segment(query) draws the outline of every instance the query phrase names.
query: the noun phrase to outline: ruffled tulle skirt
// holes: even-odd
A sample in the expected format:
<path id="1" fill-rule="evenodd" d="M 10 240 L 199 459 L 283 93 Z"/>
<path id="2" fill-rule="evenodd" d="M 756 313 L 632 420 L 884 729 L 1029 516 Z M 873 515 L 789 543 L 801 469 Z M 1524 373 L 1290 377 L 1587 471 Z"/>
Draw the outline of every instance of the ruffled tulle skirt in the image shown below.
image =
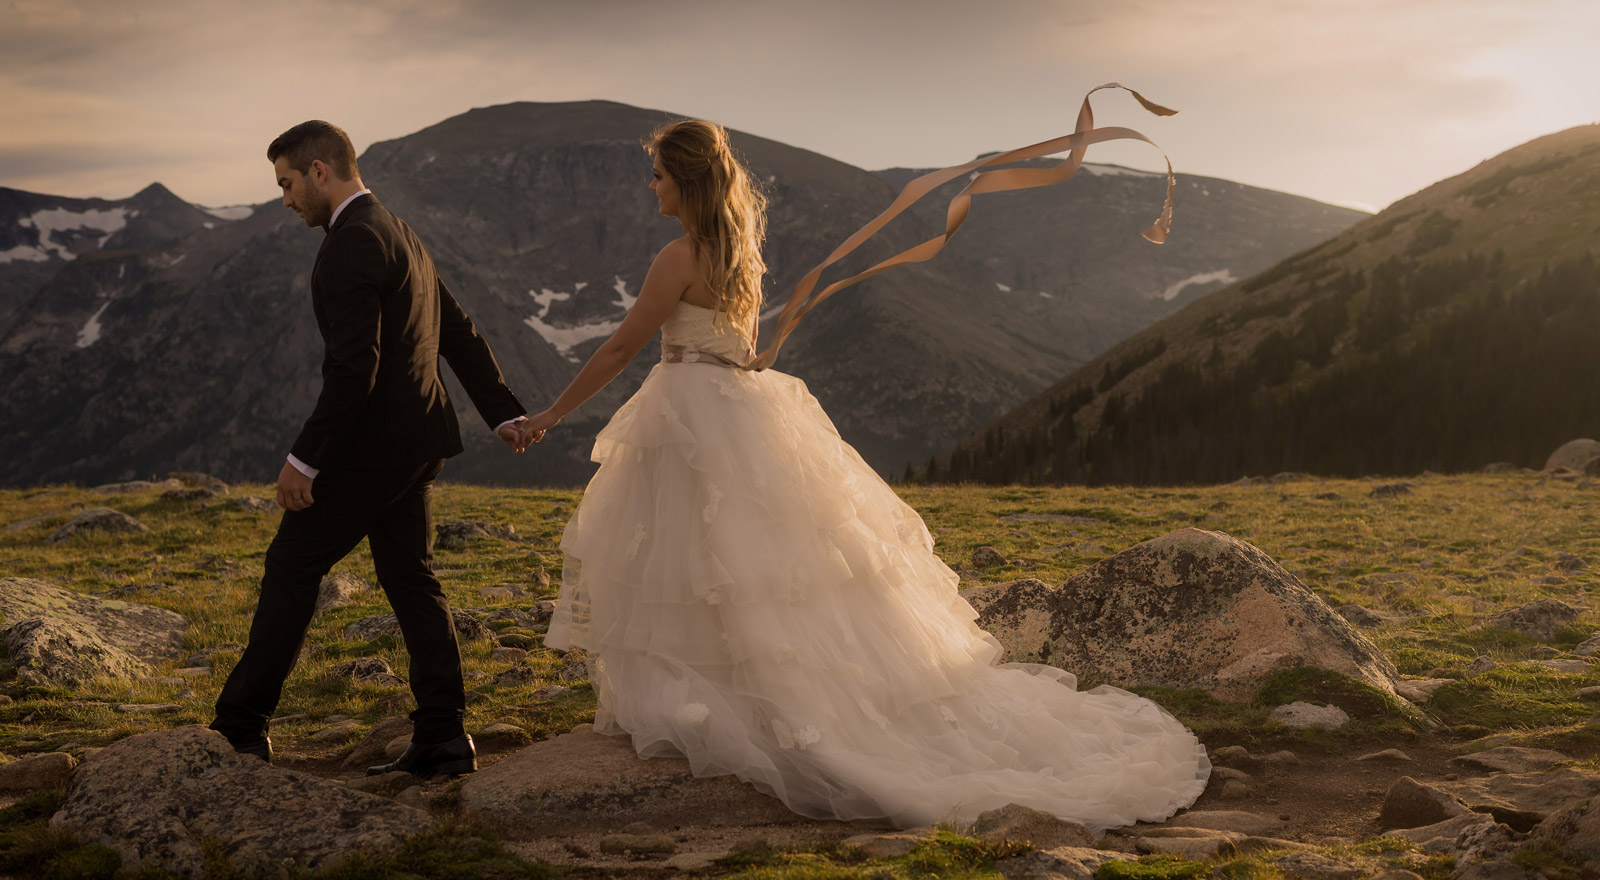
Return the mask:
<path id="1" fill-rule="evenodd" d="M 1080 692 L 1071 673 L 1038 664 L 1002 664 L 1000 643 L 981 629 L 922 521 L 842 439 L 801 380 L 773 370 L 751 373 L 711 364 L 659 364 L 597 438 L 592 458 L 601 464 L 564 532 L 564 581 L 545 644 L 588 649 L 598 701 L 597 731 L 630 735 L 640 756 L 682 753 L 698 776 L 733 774 L 811 818 L 882 820 L 903 827 L 972 819 L 980 812 L 1013 802 L 1101 829 L 1166 818 L 1199 797 L 1211 770 L 1204 749 L 1181 723 L 1147 699 L 1110 686 Z"/>

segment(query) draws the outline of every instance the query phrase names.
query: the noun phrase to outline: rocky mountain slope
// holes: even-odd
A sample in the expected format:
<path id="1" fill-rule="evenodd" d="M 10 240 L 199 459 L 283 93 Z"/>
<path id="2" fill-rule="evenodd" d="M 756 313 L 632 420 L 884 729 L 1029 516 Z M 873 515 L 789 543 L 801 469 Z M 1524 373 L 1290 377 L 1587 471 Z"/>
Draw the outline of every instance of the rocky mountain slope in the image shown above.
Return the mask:
<path id="1" fill-rule="evenodd" d="M 1600 372 L 1600 269 L 1594 235 L 1600 231 L 1600 125 L 1587 125 L 1539 138 L 1415 194 L 1327 242 L 1196 302 L 1135 334 L 931 463 L 933 479 L 1000 482 L 1181 483 L 1230 481 L 1244 475 L 1297 471 L 1328 475 L 1470 470 L 1499 461 L 1537 467 L 1559 442 L 1600 432 L 1600 385 L 1577 378 Z"/>
<path id="2" fill-rule="evenodd" d="M 308 276 L 319 235 L 273 204 L 209 211 L 186 204 L 157 184 L 126 201 L 75 200 L 0 189 L 0 455 L 0 485 L 119 480 L 182 468 L 238 479 L 270 477 L 318 393 L 320 344 L 309 307 Z M 886 274 L 833 299 L 791 338 L 777 367 L 805 379 L 848 439 L 881 471 L 893 474 L 949 445 L 1191 295 L 1328 237 L 1361 215 L 1294 197 L 1196 177 L 1181 180 L 1178 231 L 1163 249 L 1137 238 L 1160 201 L 1160 180 L 1103 165 L 1047 194 L 982 201 L 948 258 Z M 668 114 L 606 102 L 504 105 L 471 111 L 404 138 L 373 145 L 361 159 L 364 180 L 426 240 L 444 276 L 494 346 L 512 386 L 532 410 L 553 397 L 625 313 L 656 250 L 678 232 L 675 222 L 656 216 L 640 139 Z M 801 273 L 890 202 L 905 172 L 874 173 L 741 132 L 734 139 L 771 196 L 769 297 L 778 306 Z M 621 379 L 528 455 L 511 459 L 471 412 L 462 412 L 468 449 L 447 471 L 451 479 L 504 484 L 573 484 L 587 478 L 591 437 L 656 360 L 653 345 Z M 909 215 L 841 269 L 848 272 L 933 234 L 925 218 Z"/>

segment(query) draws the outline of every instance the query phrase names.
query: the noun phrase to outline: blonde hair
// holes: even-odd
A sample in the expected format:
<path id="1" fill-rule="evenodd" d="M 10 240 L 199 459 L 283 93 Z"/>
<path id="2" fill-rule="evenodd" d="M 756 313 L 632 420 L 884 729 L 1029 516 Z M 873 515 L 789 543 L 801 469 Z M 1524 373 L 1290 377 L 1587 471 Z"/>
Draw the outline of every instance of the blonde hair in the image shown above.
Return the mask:
<path id="1" fill-rule="evenodd" d="M 732 327 L 754 338 L 756 317 L 762 302 L 761 280 L 767 269 L 760 252 L 766 235 L 766 197 L 755 187 L 752 177 L 732 151 L 726 130 L 717 124 L 688 118 L 659 126 L 644 144 L 647 152 L 660 158 L 663 167 L 678 187 L 682 218 L 696 258 L 705 257 L 707 285 L 718 301 L 718 310 L 726 313 Z"/>

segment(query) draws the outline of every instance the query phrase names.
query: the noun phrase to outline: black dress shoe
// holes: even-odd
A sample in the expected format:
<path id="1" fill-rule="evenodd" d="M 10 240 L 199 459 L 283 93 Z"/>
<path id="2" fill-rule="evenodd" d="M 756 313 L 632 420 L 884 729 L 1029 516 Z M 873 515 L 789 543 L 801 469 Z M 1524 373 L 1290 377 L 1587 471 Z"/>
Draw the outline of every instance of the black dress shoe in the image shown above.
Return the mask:
<path id="1" fill-rule="evenodd" d="M 238 754 L 255 756 L 270 764 L 273 756 L 270 738 L 263 736 L 260 740 L 242 743 L 231 743 L 234 749 Z"/>
<path id="2" fill-rule="evenodd" d="M 474 772 L 477 768 L 474 745 L 470 735 L 463 734 L 455 738 L 436 744 L 423 744 L 413 741 L 399 758 L 392 763 L 367 768 L 367 776 L 376 776 L 391 772 L 406 772 L 420 778 L 427 778 L 436 774 L 459 775 Z"/>

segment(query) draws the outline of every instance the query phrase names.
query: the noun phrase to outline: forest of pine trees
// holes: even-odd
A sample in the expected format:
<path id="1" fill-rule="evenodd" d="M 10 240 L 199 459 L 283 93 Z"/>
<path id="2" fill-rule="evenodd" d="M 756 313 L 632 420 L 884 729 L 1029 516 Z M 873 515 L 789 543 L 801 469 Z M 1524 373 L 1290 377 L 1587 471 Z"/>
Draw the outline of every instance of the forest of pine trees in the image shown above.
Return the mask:
<path id="1" fill-rule="evenodd" d="M 1550 266 L 1511 290 L 1503 287 L 1501 254 L 1422 262 L 1415 259 L 1453 231 L 1442 227 L 1417 241 L 1408 258 L 1394 258 L 1364 272 L 1332 274 L 1313 283 L 1292 336 L 1277 331 L 1263 338 L 1249 357 L 1229 368 L 1214 353 L 1170 365 L 1132 400 L 1113 392 L 1092 431 L 1074 430 L 1074 414 L 1095 395 L 1088 386 L 1052 402 L 1045 422 L 1009 434 L 997 427 L 953 453 L 942 469 L 928 468 L 921 476 L 935 482 L 1137 484 L 1214 483 L 1287 471 L 1333 476 L 1470 471 L 1499 460 L 1539 467 L 1554 448 L 1576 437 L 1600 435 L 1600 268 L 1592 254 Z M 1094 382 L 1101 391 L 1164 351 L 1165 343 L 1132 354 Z"/>

